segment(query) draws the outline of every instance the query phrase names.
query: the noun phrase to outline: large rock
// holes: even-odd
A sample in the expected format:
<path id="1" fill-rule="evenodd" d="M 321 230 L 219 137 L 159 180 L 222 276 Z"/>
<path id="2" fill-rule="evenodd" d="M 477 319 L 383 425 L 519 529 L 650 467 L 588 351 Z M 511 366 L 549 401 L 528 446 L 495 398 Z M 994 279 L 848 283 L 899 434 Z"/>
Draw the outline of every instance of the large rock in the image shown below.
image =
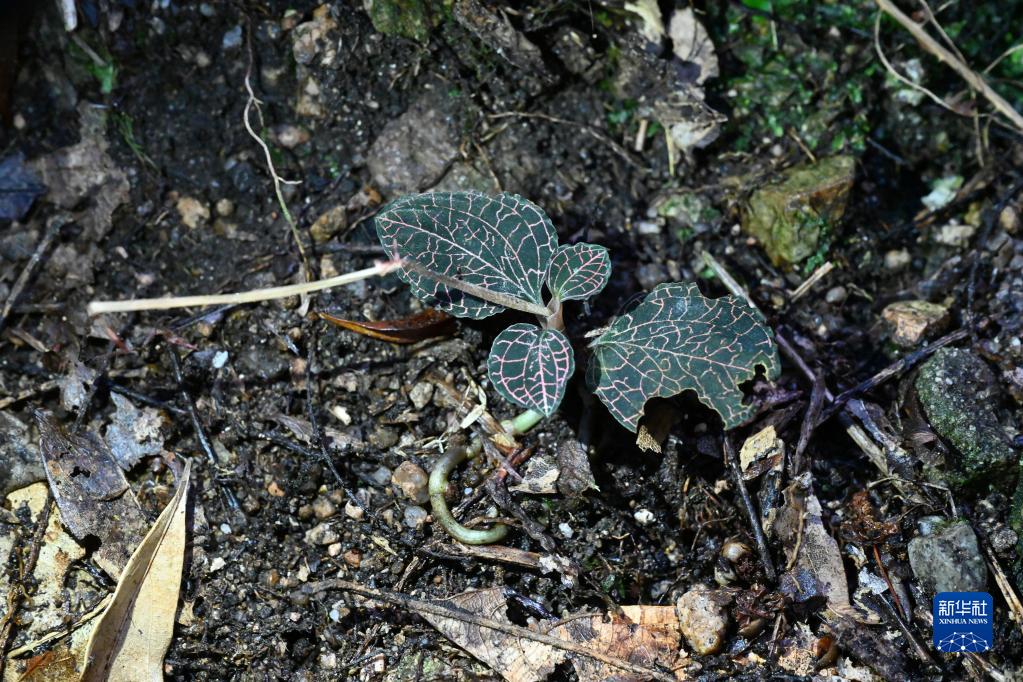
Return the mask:
<path id="1" fill-rule="evenodd" d="M 423 94 L 415 100 L 406 112 L 386 125 L 369 150 L 367 162 L 374 184 L 385 196 L 395 197 L 429 188 L 439 180 L 458 156 L 462 129 L 464 100 L 460 97 L 450 95 L 447 87 L 437 81 L 427 85 Z"/>
<path id="2" fill-rule="evenodd" d="M 809 164 L 796 167 L 784 172 L 780 180 L 755 192 L 744 215 L 742 226 L 745 231 L 759 240 L 775 265 L 794 265 L 816 253 L 828 231 L 833 229 L 843 215 L 855 174 L 855 160 L 849 156 L 834 156 Z"/>
<path id="3" fill-rule="evenodd" d="M 931 533 L 913 538 L 908 544 L 909 561 L 915 575 L 930 594 L 944 592 L 985 591 L 988 578 L 986 563 L 979 549 L 976 535 L 969 523 L 961 519 L 947 524 L 938 524 L 931 528 L 929 522 L 921 526 Z"/>
<path id="4" fill-rule="evenodd" d="M 915 386 L 919 400 L 932 427 L 954 450 L 946 462 L 944 480 L 956 488 L 991 484 L 1000 487 L 1010 486 L 1016 474 L 1014 464 L 1017 458 L 1008 435 L 999 423 L 993 407 L 997 400 L 996 378 L 984 362 L 967 350 L 952 348 L 941 348 L 921 368 Z"/>

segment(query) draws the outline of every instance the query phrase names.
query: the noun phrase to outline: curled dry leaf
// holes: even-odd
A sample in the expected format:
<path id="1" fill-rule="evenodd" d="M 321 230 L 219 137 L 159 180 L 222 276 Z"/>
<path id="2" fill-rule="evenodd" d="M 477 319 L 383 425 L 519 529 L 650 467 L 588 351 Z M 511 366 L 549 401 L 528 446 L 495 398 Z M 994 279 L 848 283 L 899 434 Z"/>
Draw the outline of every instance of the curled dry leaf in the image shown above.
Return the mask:
<path id="1" fill-rule="evenodd" d="M 529 627 L 539 636 L 551 636 L 573 646 L 573 650 L 563 649 L 550 644 L 459 619 L 421 610 L 420 614 L 445 636 L 475 657 L 489 665 L 508 682 L 538 682 L 547 678 L 558 665 L 570 660 L 581 682 L 649 679 L 637 670 L 675 670 L 675 679 L 686 679 L 685 671 L 680 669 L 680 630 L 674 606 L 624 606 L 619 614 L 580 614 L 560 620 L 546 619 Z M 461 612 L 511 625 L 506 613 L 508 605 L 506 592 L 502 587 L 463 592 L 439 603 Z M 612 664 L 608 659 L 614 659 L 634 668 L 629 670 Z M 579 645 L 596 655 L 590 656 L 580 652 Z"/>
<path id="2" fill-rule="evenodd" d="M 539 455 L 531 457 L 526 466 L 521 481 L 513 485 L 508 486 L 509 490 L 535 494 L 553 494 L 557 492 L 555 484 L 559 477 L 560 473 L 556 463 L 547 455 Z"/>
<path id="3" fill-rule="evenodd" d="M 65 525 L 73 536 L 80 541 L 91 535 L 100 540 L 100 546 L 92 556 L 97 564 L 113 578 L 119 576 L 132 551 L 144 535 L 148 524 L 129 488 L 123 472 L 104 442 L 92 433 L 68 434 L 52 413 L 39 409 L 35 414 L 40 436 L 40 449 L 49 483 Z"/>
<path id="4" fill-rule="evenodd" d="M 369 321 L 365 322 L 345 319 L 323 312 L 316 312 L 320 318 L 350 331 L 376 339 L 398 344 L 409 344 L 428 339 L 449 335 L 455 330 L 454 317 L 442 311 L 429 308 L 422 312 L 408 317 L 391 320 Z"/>
<path id="5" fill-rule="evenodd" d="M 669 24 L 669 35 L 672 41 L 673 52 L 680 60 L 696 65 L 700 71 L 694 80 L 701 86 L 708 78 L 716 78 L 719 74 L 718 62 L 714 47 L 705 28 L 696 17 L 694 10 L 690 7 L 674 11 Z"/>
<path id="6" fill-rule="evenodd" d="M 111 602 L 97 623 L 88 644 L 85 670 L 82 675 L 82 682 L 136 682 L 140 680 L 163 681 L 163 659 L 172 638 L 179 595 L 186 546 L 187 504 L 191 462 L 186 461 L 176 493 L 134 553 L 122 574 Z"/>

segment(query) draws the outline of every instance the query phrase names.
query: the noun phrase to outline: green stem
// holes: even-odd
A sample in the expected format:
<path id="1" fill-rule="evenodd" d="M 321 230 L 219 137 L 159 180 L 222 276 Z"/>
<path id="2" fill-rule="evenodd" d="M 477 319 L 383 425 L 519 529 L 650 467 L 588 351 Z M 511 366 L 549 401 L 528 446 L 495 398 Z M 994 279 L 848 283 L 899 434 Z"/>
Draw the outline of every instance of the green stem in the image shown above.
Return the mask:
<path id="1" fill-rule="evenodd" d="M 436 463 L 430 475 L 428 489 L 434 519 L 455 539 L 465 544 L 492 544 L 501 541 L 508 532 L 508 527 L 501 523 L 495 523 L 491 528 L 484 530 L 467 528 L 458 522 L 450 511 L 445 496 L 448 485 L 448 476 L 458 465 L 468 457 L 475 457 L 482 449 L 482 440 L 476 439 L 467 447 L 453 447 L 447 450 Z M 532 410 L 527 410 L 513 419 L 502 422 L 502 426 L 513 436 L 523 434 L 537 425 L 543 418 L 543 414 Z"/>

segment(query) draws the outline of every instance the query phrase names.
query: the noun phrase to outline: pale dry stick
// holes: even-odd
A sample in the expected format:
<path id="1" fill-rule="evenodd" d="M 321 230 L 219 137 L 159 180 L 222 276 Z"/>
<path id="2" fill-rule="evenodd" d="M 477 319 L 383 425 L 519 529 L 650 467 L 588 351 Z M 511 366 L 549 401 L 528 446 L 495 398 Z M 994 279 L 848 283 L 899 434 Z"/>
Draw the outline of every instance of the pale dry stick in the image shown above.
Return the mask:
<path id="1" fill-rule="evenodd" d="M 438 603 L 411 598 L 403 594 L 370 588 L 356 583 L 342 580 L 323 581 L 324 583 L 337 589 L 379 601 L 411 609 L 417 613 L 455 620 L 539 643 L 596 660 L 616 668 L 664 682 L 677 682 L 678 678 L 654 669 L 632 663 L 606 654 L 580 644 L 518 626 L 511 623 L 478 616 L 467 611 Z"/>
<path id="2" fill-rule="evenodd" d="M 830 260 L 816 269 L 790 296 L 790 302 L 794 302 L 803 296 L 822 279 L 830 273 L 836 267 Z"/>
<path id="3" fill-rule="evenodd" d="M 938 42 L 918 24 L 905 14 L 889 0 L 874 0 L 880 9 L 889 15 L 910 32 L 923 48 L 948 65 L 972 88 L 980 92 L 996 110 L 1012 123 L 1018 132 L 1023 132 L 1023 116 L 1018 112 L 979 75 Z"/>
<path id="4" fill-rule="evenodd" d="M 303 295 L 387 274 L 401 267 L 403 261 L 394 260 L 377 263 L 372 267 L 326 279 L 303 283 L 234 293 L 126 300 L 122 301 L 93 301 L 88 304 L 87 311 L 89 315 L 137 311 L 164 310 L 187 307 L 217 305 L 234 305 L 280 299 L 298 295 Z"/>
<path id="5" fill-rule="evenodd" d="M 946 103 L 945 101 L 932 91 L 927 88 L 912 81 L 898 72 L 887 58 L 880 44 L 880 31 L 881 15 L 879 12 L 875 19 L 874 28 L 874 43 L 875 51 L 886 70 L 897 80 L 908 87 L 923 94 L 943 108 L 957 115 L 962 115 Z"/>
<path id="6" fill-rule="evenodd" d="M 1018 628 L 1023 632 L 1023 604 L 1001 566 L 996 555 L 985 538 L 980 544 L 1000 590 L 1007 603 Z"/>

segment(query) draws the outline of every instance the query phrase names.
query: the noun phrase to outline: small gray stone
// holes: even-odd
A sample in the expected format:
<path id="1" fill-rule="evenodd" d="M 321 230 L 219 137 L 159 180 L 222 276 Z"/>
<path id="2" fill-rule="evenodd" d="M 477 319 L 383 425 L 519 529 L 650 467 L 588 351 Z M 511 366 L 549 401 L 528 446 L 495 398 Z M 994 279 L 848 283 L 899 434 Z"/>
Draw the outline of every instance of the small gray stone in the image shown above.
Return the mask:
<path id="1" fill-rule="evenodd" d="M 238 48 L 242 42 L 242 27 L 237 25 L 225 33 L 222 40 L 222 49 L 227 50 Z"/>
<path id="2" fill-rule="evenodd" d="M 307 544 L 320 545 L 329 545 L 336 542 L 340 539 L 339 533 L 327 522 L 322 522 L 305 533 L 305 540 Z"/>
<path id="3" fill-rule="evenodd" d="M 845 301 L 848 295 L 846 288 L 842 286 L 837 286 L 828 290 L 825 296 L 826 302 L 830 304 L 839 304 Z"/>
<path id="4" fill-rule="evenodd" d="M 385 450 L 393 446 L 398 442 L 399 436 L 394 430 L 385 426 L 377 425 L 371 433 L 368 439 L 370 444 L 374 447 L 383 450 Z"/>
<path id="5" fill-rule="evenodd" d="M 323 520 L 329 518 L 337 513 L 337 507 L 328 497 L 319 497 L 312 503 L 312 507 L 315 517 L 319 520 Z"/>
<path id="6" fill-rule="evenodd" d="M 434 389 L 433 385 L 428 382 L 419 382 L 413 386 L 409 393 L 409 399 L 417 410 L 422 410 L 430 401 L 433 395 Z"/>
<path id="7" fill-rule="evenodd" d="M 715 590 L 702 586 L 697 586 L 684 594 L 676 601 L 676 611 L 682 633 L 697 655 L 706 655 L 716 653 L 721 650 L 729 620 L 724 604 L 727 600 L 721 599 Z"/>
<path id="8" fill-rule="evenodd" d="M 935 529 L 931 535 L 918 536 L 910 541 L 907 548 L 911 567 L 919 581 L 930 593 L 949 592 L 982 591 L 986 589 L 988 578 L 987 568 L 979 548 L 976 535 L 968 522 L 959 520 Z"/>
<path id="9" fill-rule="evenodd" d="M 423 507 L 416 505 L 405 507 L 404 514 L 404 524 L 409 527 L 415 529 L 419 528 L 424 524 L 427 517 L 427 512 Z"/>
<path id="10" fill-rule="evenodd" d="M 1017 543 L 1018 539 L 1017 533 L 1011 529 L 1005 526 L 999 526 L 990 536 L 991 545 L 996 552 L 1006 552 Z"/>

